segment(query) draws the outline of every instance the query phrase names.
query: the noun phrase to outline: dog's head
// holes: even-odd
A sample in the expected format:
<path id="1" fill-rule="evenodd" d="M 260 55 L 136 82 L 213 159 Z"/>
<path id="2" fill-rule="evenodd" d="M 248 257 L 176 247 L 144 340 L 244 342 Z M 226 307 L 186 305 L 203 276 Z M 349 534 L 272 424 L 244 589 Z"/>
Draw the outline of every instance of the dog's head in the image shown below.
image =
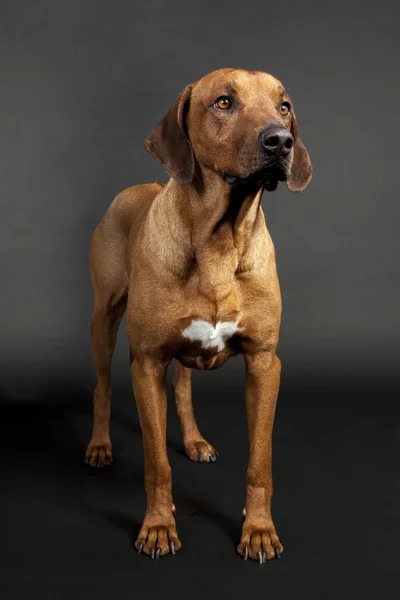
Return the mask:
<path id="1" fill-rule="evenodd" d="M 301 192 L 311 180 L 311 163 L 306 149 L 298 136 L 296 119 L 292 103 L 282 84 L 275 78 L 267 73 L 237 69 L 221 69 L 213 72 L 185 88 L 167 113 L 146 139 L 145 148 L 165 169 L 171 177 L 181 184 L 191 183 L 195 174 L 196 161 L 200 168 L 207 168 L 218 174 L 228 183 L 233 185 L 239 182 L 262 185 L 268 190 L 275 189 L 279 181 L 285 181 L 290 191 Z"/>

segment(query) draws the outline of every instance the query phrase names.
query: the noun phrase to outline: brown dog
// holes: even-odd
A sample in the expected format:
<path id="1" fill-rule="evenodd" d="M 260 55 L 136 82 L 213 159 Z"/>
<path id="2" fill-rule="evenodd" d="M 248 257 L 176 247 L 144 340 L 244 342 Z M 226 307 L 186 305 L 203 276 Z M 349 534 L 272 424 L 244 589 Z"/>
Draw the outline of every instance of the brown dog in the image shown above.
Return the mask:
<path id="1" fill-rule="evenodd" d="M 217 369 L 233 354 L 243 353 L 246 366 L 246 400 L 250 446 L 242 537 L 237 550 L 244 557 L 264 562 L 283 552 L 271 515 L 272 477 L 271 467 L 272 449 L 271 438 L 280 378 L 280 361 L 276 354 L 281 316 L 281 300 L 273 243 L 268 232 L 260 203 L 263 189 L 272 190 L 284 179 L 290 191 L 301 192 L 311 180 L 311 164 L 307 151 L 298 136 L 293 106 L 281 83 L 268 73 L 222 68 L 187 86 L 147 139 L 144 147 L 172 176 L 166 185 L 157 183 L 134 186 L 117 195 L 95 232 L 91 244 L 90 264 L 95 303 L 91 324 L 92 348 L 97 371 L 97 383 L 94 394 L 94 429 L 85 460 L 94 467 L 112 463 L 109 429 L 111 396 L 110 368 L 118 327 L 126 306 L 132 381 L 143 435 L 147 508 L 135 547 L 155 558 L 181 548 L 175 525 L 170 469 L 166 448 L 166 372 L 171 359 L 176 359 L 172 383 L 182 428 L 185 449 L 192 461 L 215 461 L 217 452 L 201 435 L 194 418 L 191 395 L 191 369 Z"/>

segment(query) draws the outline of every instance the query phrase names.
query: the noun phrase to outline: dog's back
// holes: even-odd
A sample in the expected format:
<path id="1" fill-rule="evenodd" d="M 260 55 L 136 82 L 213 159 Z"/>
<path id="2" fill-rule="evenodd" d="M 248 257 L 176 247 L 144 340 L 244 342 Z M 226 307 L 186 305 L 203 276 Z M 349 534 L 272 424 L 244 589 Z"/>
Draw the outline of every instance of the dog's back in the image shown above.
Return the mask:
<path id="1" fill-rule="evenodd" d="M 157 181 L 155 183 L 136 185 L 128 188 L 119 193 L 114 199 L 93 234 L 90 251 L 90 261 L 92 277 L 92 283 L 95 289 L 99 287 L 103 290 L 108 289 L 111 293 L 126 283 L 129 271 L 129 255 L 132 244 L 143 220 L 149 209 L 154 199 L 165 185 Z M 98 282 L 101 286 L 96 285 Z"/>
<path id="2" fill-rule="evenodd" d="M 155 183 L 143 184 L 132 186 L 122 191 L 115 197 L 95 231 L 93 237 L 99 236 L 108 237 L 121 236 L 128 238 L 131 232 L 134 233 L 133 227 L 137 230 L 140 226 L 141 221 L 156 196 L 165 185 L 157 181 Z"/>

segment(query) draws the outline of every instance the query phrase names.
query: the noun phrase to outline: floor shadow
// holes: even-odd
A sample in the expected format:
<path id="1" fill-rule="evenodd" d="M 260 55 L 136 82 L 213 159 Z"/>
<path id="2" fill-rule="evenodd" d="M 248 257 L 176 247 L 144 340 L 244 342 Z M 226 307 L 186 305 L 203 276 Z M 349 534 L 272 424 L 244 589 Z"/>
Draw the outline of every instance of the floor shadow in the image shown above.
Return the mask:
<path id="1" fill-rule="evenodd" d="M 241 534 L 241 518 L 239 514 L 237 519 L 233 519 L 229 517 L 210 503 L 203 500 L 199 500 L 193 497 L 185 496 L 181 496 L 180 501 L 186 504 L 189 516 L 201 515 L 217 524 L 230 539 L 232 543 L 232 547 L 236 550 L 236 547 Z"/>
<path id="2" fill-rule="evenodd" d="M 124 418 L 122 415 L 118 414 L 116 415 L 112 415 L 112 421 L 119 422 L 130 428 L 130 430 L 141 437 L 142 436 L 142 432 L 140 424 Z M 184 447 L 183 442 L 180 443 L 173 440 L 169 437 L 167 437 L 167 447 L 169 448 L 178 454 L 183 456 L 189 460 L 190 460 L 186 453 Z"/>
<path id="3" fill-rule="evenodd" d="M 91 508 L 90 512 L 96 516 L 103 519 L 108 522 L 116 526 L 124 532 L 128 537 L 131 545 L 135 550 L 135 542 L 139 534 L 141 527 L 141 523 L 140 523 L 109 509 Z"/>

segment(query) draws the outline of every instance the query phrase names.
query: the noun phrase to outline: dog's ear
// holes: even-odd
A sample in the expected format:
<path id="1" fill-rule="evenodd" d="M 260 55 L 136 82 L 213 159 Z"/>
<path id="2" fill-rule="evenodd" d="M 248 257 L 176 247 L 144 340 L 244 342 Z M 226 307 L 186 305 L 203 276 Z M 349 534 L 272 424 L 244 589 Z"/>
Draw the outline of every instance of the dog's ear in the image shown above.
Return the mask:
<path id="1" fill-rule="evenodd" d="M 189 106 L 192 86 L 189 84 L 177 98 L 172 106 L 167 113 L 153 129 L 148 136 L 145 142 L 145 148 L 164 168 L 171 177 L 180 184 L 186 184 L 191 182 L 193 178 L 195 165 L 193 151 L 185 130 L 185 119 Z"/>
<path id="2" fill-rule="evenodd" d="M 293 156 L 289 174 L 287 180 L 287 187 L 292 192 L 299 192 L 303 191 L 310 181 L 312 177 L 312 167 L 309 155 L 305 147 L 298 136 L 297 120 L 293 111 L 292 113 L 292 120 L 291 131 L 294 141 L 293 152 Z"/>

